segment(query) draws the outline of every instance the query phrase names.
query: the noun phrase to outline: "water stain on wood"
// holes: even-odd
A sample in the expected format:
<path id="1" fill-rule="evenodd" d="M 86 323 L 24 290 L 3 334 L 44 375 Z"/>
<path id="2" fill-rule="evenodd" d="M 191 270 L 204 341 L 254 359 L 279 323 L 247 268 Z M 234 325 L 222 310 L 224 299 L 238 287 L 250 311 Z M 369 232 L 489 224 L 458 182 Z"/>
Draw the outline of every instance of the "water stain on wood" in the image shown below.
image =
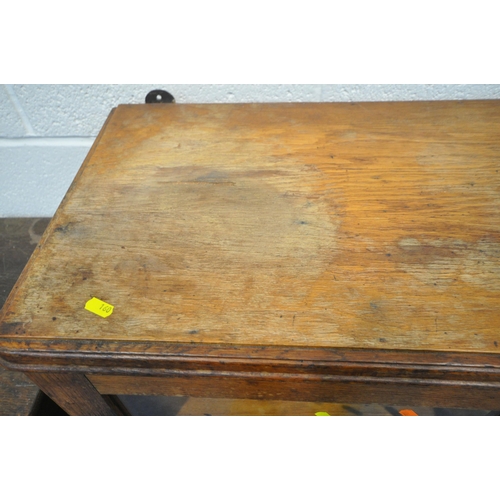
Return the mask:
<path id="1" fill-rule="evenodd" d="M 159 107 L 121 106 L 116 110 L 99 143 L 60 210 L 30 275 L 25 279 L 11 305 L 16 312 L 15 320 L 28 325 L 26 335 L 158 341 L 255 344 L 306 345 L 361 348 L 496 351 L 494 343 L 500 323 L 497 306 L 500 300 L 500 179 L 498 175 L 500 106 L 488 102 L 464 103 L 389 103 L 285 105 L 242 105 L 238 107 L 199 105 L 173 106 L 167 114 Z M 115 305 L 115 313 L 105 320 L 85 313 L 83 306 L 90 294 Z M 34 311 L 54 311 L 46 316 Z"/>

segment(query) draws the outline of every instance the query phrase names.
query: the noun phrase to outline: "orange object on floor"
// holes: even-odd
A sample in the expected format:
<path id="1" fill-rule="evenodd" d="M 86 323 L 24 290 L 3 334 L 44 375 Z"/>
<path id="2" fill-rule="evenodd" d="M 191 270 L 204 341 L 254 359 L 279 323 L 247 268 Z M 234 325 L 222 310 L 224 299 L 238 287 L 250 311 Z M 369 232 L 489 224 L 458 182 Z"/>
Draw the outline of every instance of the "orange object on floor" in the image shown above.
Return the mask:
<path id="1" fill-rule="evenodd" d="M 403 409 L 398 412 L 403 416 L 418 416 L 418 414 L 413 411 L 414 410 L 408 409 Z"/>

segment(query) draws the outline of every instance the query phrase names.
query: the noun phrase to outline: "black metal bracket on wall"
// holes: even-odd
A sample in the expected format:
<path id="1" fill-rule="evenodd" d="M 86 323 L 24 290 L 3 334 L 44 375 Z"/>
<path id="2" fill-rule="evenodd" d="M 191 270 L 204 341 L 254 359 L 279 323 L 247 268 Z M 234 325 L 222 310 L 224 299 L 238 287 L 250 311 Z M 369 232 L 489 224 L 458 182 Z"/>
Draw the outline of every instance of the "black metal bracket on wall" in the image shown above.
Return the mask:
<path id="1" fill-rule="evenodd" d="M 163 90 L 157 89 L 159 90 L 153 90 L 148 93 L 145 99 L 146 104 L 161 103 L 175 103 L 175 98 L 168 92 Z"/>

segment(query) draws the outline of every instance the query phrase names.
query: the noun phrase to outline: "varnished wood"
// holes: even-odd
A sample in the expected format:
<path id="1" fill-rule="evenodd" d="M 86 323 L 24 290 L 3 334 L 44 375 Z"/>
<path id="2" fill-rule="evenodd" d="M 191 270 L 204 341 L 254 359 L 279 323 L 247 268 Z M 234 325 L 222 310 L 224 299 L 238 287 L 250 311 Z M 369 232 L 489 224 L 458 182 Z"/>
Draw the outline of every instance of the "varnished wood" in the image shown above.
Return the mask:
<path id="1" fill-rule="evenodd" d="M 167 396 L 140 396 L 120 395 L 120 399 L 130 408 L 133 415 L 174 416 L 313 416 L 318 412 L 326 412 L 331 416 L 400 416 L 399 410 L 407 407 L 394 407 L 389 405 L 369 404 L 340 404 L 324 402 L 283 401 L 279 400 L 259 400 L 216 398 L 171 397 Z M 438 414 L 461 414 L 484 415 L 492 412 L 475 410 L 428 408 L 412 406 L 412 410 L 421 416 L 430 416 Z"/>
<path id="2" fill-rule="evenodd" d="M 109 401 L 102 396 L 84 375 L 75 373 L 29 373 L 28 376 L 40 389 L 70 415 L 77 416 L 111 416 L 120 415 L 118 406 L 113 404 L 110 406 Z"/>
<path id="3" fill-rule="evenodd" d="M 188 398 L 176 415 L 181 416 L 313 416 L 319 411 L 325 412 L 332 416 L 352 416 L 356 415 L 387 416 L 391 415 L 387 409 L 380 405 L 347 405 L 319 402 L 310 402 L 259 400 L 230 399 L 196 398 Z M 419 415 L 432 415 L 432 409 L 426 408 L 424 412 L 418 407 Z"/>
<path id="4" fill-rule="evenodd" d="M 38 256 L 7 308 L 5 322 L 18 324 L 23 337 L 122 340 L 407 349 L 498 353 L 500 284 L 499 265 L 500 182 L 499 167 L 500 106 L 497 100 L 472 102 L 254 105 L 175 105 L 171 107 L 119 106 L 55 218 Z M 94 295 L 116 306 L 114 314 L 103 320 L 82 309 L 86 300 Z"/>
<path id="5" fill-rule="evenodd" d="M 500 384 L 477 383 L 445 384 L 436 381 L 431 382 L 414 379 L 385 379 L 377 377 L 343 377 L 339 376 L 283 377 L 276 377 L 255 373 L 250 375 L 208 374 L 193 374 L 188 377 L 183 374 L 159 377 L 89 375 L 89 379 L 101 393 L 148 395 L 186 396 L 212 398 L 278 400 L 364 404 L 376 402 L 391 405 L 461 408 L 474 408 L 486 410 L 500 410 Z"/>
<path id="6" fill-rule="evenodd" d="M 112 376 L 136 377 L 135 391 L 155 380 L 166 391 L 177 378 L 185 391 L 211 390 L 204 383 L 214 376 L 235 397 L 270 397 L 280 391 L 288 397 L 330 401 L 353 394 L 352 402 L 372 397 L 416 397 L 422 405 L 441 397 L 454 405 L 461 399 L 494 408 L 500 375 L 499 341 L 500 267 L 500 101 L 402 103 L 120 106 L 112 113 L 7 303 L 0 321 L 0 352 L 6 364 L 28 372 L 58 371 L 87 373 L 97 383 Z M 93 295 L 115 306 L 113 314 L 103 319 L 83 309 L 85 302 Z M 251 378 L 267 380 L 260 389 Z"/>
<path id="7" fill-rule="evenodd" d="M 200 373 L 226 372 L 226 376 L 236 376 L 240 373 L 265 373 L 283 377 L 309 375 L 351 377 L 374 377 L 390 379 L 401 378 L 411 378 L 430 381 L 448 386 L 452 384 L 459 386 L 464 382 L 473 381 L 492 384 L 500 383 L 500 358 L 492 354 L 476 354 L 379 350 L 322 349 L 278 347 L 262 347 L 180 344 L 100 343 L 96 345 L 91 341 L 68 344 L 29 341 L 17 343 L 15 349 L 2 353 L 4 363 L 11 368 L 27 371 L 44 371 L 48 369 L 64 371 L 84 371 L 88 373 L 144 375 L 151 376 L 169 376 L 182 373 L 188 377 Z"/>
<path id="8" fill-rule="evenodd" d="M 401 416 L 399 409 L 406 409 L 405 405 L 396 407 L 373 404 L 342 404 L 322 402 L 281 401 L 265 400 L 227 399 L 202 398 L 188 398 L 176 415 L 181 416 L 314 416 L 318 412 L 325 412 L 330 416 Z M 449 415 L 487 415 L 487 411 L 452 409 L 429 408 L 412 406 L 413 410 L 420 416 Z"/>

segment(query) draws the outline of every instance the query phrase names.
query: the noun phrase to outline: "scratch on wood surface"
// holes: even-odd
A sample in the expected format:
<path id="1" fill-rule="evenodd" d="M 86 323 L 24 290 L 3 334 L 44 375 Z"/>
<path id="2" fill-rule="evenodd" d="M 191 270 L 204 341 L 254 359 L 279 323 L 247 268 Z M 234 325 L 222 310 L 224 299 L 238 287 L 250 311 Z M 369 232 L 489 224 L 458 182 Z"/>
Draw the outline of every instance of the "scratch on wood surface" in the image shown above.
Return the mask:
<path id="1" fill-rule="evenodd" d="M 206 180 L 200 181 L 202 180 L 177 181 L 166 181 L 160 180 L 159 183 L 166 184 L 201 184 L 203 183 L 211 185 L 232 185 L 232 186 L 236 185 L 236 183 L 231 181 L 219 181 L 214 180 L 212 181 Z"/>
<path id="2" fill-rule="evenodd" d="M 196 342 L 330 346 L 356 348 L 497 351 L 500 291 L 500 178 L 498 174 L 500 123 L 500 103 L 475 101 L 462 103 L 365 103 L 361 105 L 325 104 L 228 106 L 211 105 L 162 107 L 120 106 L 54 221 L 53 228 L 69 228 L 50 235 L 12 303 L 16 319 L 27 325 L 25 335 L 158 341 L 193 342 L 192 330 L 197 328 Z M 110 322 L 93 324 L 94 318 L 82 315 L 81 303 L 97 290 L 121 311 Z M 32 315 L 42 307 L 45 314 Z"/>

